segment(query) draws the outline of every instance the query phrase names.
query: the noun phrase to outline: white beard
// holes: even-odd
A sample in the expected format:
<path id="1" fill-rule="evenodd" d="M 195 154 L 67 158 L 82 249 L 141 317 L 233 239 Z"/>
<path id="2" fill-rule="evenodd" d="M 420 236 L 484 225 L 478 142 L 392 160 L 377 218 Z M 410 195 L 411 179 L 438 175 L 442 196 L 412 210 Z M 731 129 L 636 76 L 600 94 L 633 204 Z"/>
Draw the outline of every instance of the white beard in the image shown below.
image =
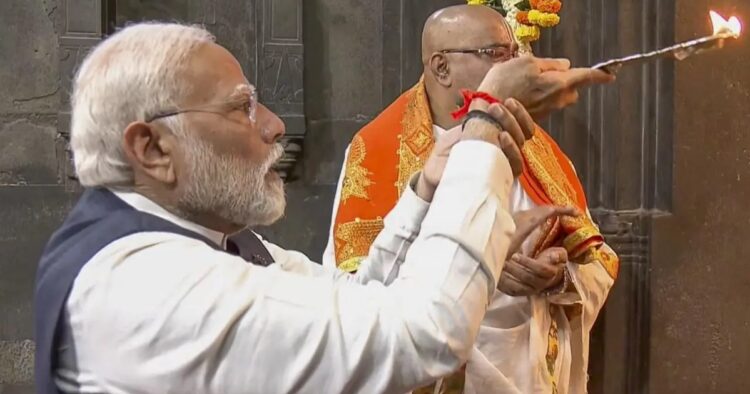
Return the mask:
<path id="1" fill-rule="evenodd" d="M 199 138 L 188 135 L 185 139 L 189 169 L 189 181 L 178 203 L 178 209 L 187 214 L 212 213 L 233 224 L 243 226 L 270 225 L 283 216 L 286 203 L 283 182 L 279 177 L 267 177 L 271 168 L 283 155 L 283 148 L 278 143 L 260 166 L 235 156 L 218 155 L 210 145 Z"/>

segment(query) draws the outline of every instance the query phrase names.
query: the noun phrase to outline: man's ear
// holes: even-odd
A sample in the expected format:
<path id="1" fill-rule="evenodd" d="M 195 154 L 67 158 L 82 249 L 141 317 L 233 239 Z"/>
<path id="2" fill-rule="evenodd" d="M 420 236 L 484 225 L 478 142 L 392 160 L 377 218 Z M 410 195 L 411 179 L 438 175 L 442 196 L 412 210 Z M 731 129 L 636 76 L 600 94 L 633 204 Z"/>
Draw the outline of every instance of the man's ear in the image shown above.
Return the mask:
<path id="1" fill-rule="evenodd" d="M 429 60 L 429 68 L 433 75 L 435 80 L 441 85 L 445 87 L 445 88 L 449 88 L 453 83 L 449 65 L 447 57 L 442 53 L 437 52 L 432 55 Z"/>
<path id="2" fill-rule="evenodd" d="M 165 127 L 142 122 L 133 122 L 125 129 L 123 141 L 123 149 L 135 173 L 139 172 L 160 182 L 172 185 L 176 180 L 175 167 L 176 140 L 174 135 Z"/>

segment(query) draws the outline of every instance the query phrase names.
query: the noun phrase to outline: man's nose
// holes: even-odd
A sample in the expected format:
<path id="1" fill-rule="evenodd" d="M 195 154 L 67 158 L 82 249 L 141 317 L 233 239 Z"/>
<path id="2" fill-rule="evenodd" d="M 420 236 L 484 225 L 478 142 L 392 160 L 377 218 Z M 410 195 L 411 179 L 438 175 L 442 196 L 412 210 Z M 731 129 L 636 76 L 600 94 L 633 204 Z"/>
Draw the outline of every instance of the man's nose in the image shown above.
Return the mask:
<path id="1" fill-rule="evenodd" d="M 259 103 L 259 109 L 261 113 L 259 120 L 261 122 L 262 137 L 264 141 L 269 144 L 277 143 L 285 134 L 285 126 L 283 122 L 279 117 L 266 107 Z"/>

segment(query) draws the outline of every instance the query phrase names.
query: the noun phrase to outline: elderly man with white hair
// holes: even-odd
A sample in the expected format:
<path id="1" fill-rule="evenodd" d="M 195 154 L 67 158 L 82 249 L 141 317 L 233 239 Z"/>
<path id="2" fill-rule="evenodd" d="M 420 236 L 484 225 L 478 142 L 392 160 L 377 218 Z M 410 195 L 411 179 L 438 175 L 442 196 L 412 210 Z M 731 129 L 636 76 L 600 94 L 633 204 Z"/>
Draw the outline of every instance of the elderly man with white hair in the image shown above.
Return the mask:
<path id="1" fill-rule="evenodd" d="M 35 294 L 36 368 L 38 393 L 402 393 L 454 371 L 466 360 L 506 257 L 534 227 L 553 215 L 574 213 L 568 208 L 546 207 L 511 218 L 506 204 L 513 178 L 521 169 L 519 148 L 532 134 L 529 115 L 516 101 L 473 101 L 462 133 L 436 147 L 423 171 L 413 176 L 356 276 L 317 265 L 300 253 L 283 249 L 244 231 L 237 240 L 231 236 L 250 226 L 271 223 L 283 215 L 285 203 L 282 181 L 272 168 L 283 153 L 278 141 L 285 131 L 281 120 L 261 104 L 236 59 L 203 28 L 155 23 L 129 26 L 107 39 L 89 53 L 75 78 L 72 99 L 72 147 L 77 175 L 87 190 L 46 247 L 40 263 Z M 500 98 L 499 70 L 490 74 L 480 90 Z"/>

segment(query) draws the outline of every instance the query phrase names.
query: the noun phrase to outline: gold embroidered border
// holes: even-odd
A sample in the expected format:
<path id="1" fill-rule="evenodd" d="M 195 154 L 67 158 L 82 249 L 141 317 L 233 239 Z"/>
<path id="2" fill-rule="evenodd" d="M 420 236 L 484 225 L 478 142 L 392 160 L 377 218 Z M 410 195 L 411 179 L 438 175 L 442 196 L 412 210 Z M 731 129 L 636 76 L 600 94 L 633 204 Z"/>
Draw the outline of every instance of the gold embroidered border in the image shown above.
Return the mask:
<path id="1" fill-rule="evenodd" d="M 566 236 L 563 241 L 563 247 L 570 252 L 576 251 L 577 253 L 569 256 L 571 260 L 574 259 L 585 253 L 587 249 L 578 250 L 583 244 L 592 238 L 597 237 L 601 237 L 600 231 L 593 226 L 585 226 Z M 602 242 L 601 241 L 588 246 L 594 247 L 598 247 Z"/>
<path id="2" fill-rule="evenodd" d="M 423 81 L 421 80 L 411 91 L 402 122 L 402 130 L 399 139 L 398 155 L 399 159 L 398 168 L 398 176 L 395 186 L 400 196 L 412 175 L 422 169 L 434 145 L 434 140 L 431 115 Z"/>
<path id="3" fill-rule="evenodd" d="M 355 136 L 350 147 L 347 161 L 345 167 L 345 175 L 342 187 L 341 196 L 341 204 L 345 204 L 349 198 L 354 197 L 369 200 L 369 196 L 367 190 L 373 183 L 369 177 L 372 173 L 366 168 L 362 164 L 365 159 L 366 153 L 366 147 L 362 136 Z"/>
<path id="4" fill-rule="evenodd" d="M 338 265 L 340 269 L 350 272 L 356 271 L 362 259 L 367 256 L 371 245 L 384 226 L 382 218 L 378 218 L 370 220 L 355 219 L 354 221 L 340 224 L 337 229 L 335 242 L 338 244 L 339 255 L 336 260 L 343 263 Z"/>
<path id="5" fill-rule="evenodd" d="M 561 228 L 560 222 L 559 218 L 550 218 L 543 224 L 541 228 L 541 232 L 542 236 L 538 240 L 533 251 L 532 256 L 536 257 L 544 250 L 549 248 L 556 240 Z"/>
<path id="6" fill-rule="evenodd" d="M 612 279 L 616 280 L 619 274 L 620 262 L 619 257 L 613 252 L 599 248 L 591 248 L 586 255 L 584 264 L 592 263 L 596 261 L 604 268 Z M 603 248 L 607 248 L 605 244 Z"/>
<path id="7" fill-rule="evenodd" d="M 555 371 L 556 362 L 559 354 L 559 349 L 558 326 L 552 309 L 550 309 L 551 325 L 548 334 L 548 343 L 546 357 L 546 361 L 549 374 L 552 381 L 552 394 L 557 394 L 557 389 Z"/>
<path id="8" fill-rule="evenodd" d="M 357 271 L 360 264 L 366 258 L 363 256 L 359 256 L 357 257 L 353 257 L 349 259 L 342 262 L 338 267 L 338 269 L 347 272 L 352 273 Z"/>
<path id="9" fill-rule="evenodd" d="M 535 176 L 543 186 L 546 193 L 556 205 L 560 205 L 577 206 L 577 202 L 572 197 L 578 195 L 567 180 L 567 177 L 563 171 L 548 143 L 541 138 L 537 133 L 530 140 L 526 142 L 523 148 L 523 153 L 527 163 Z M 577 217 L 562 217 L 563 224 L 571 224 L 567 227 L 580 227 L 593 224 L 584 214 Z"/>

